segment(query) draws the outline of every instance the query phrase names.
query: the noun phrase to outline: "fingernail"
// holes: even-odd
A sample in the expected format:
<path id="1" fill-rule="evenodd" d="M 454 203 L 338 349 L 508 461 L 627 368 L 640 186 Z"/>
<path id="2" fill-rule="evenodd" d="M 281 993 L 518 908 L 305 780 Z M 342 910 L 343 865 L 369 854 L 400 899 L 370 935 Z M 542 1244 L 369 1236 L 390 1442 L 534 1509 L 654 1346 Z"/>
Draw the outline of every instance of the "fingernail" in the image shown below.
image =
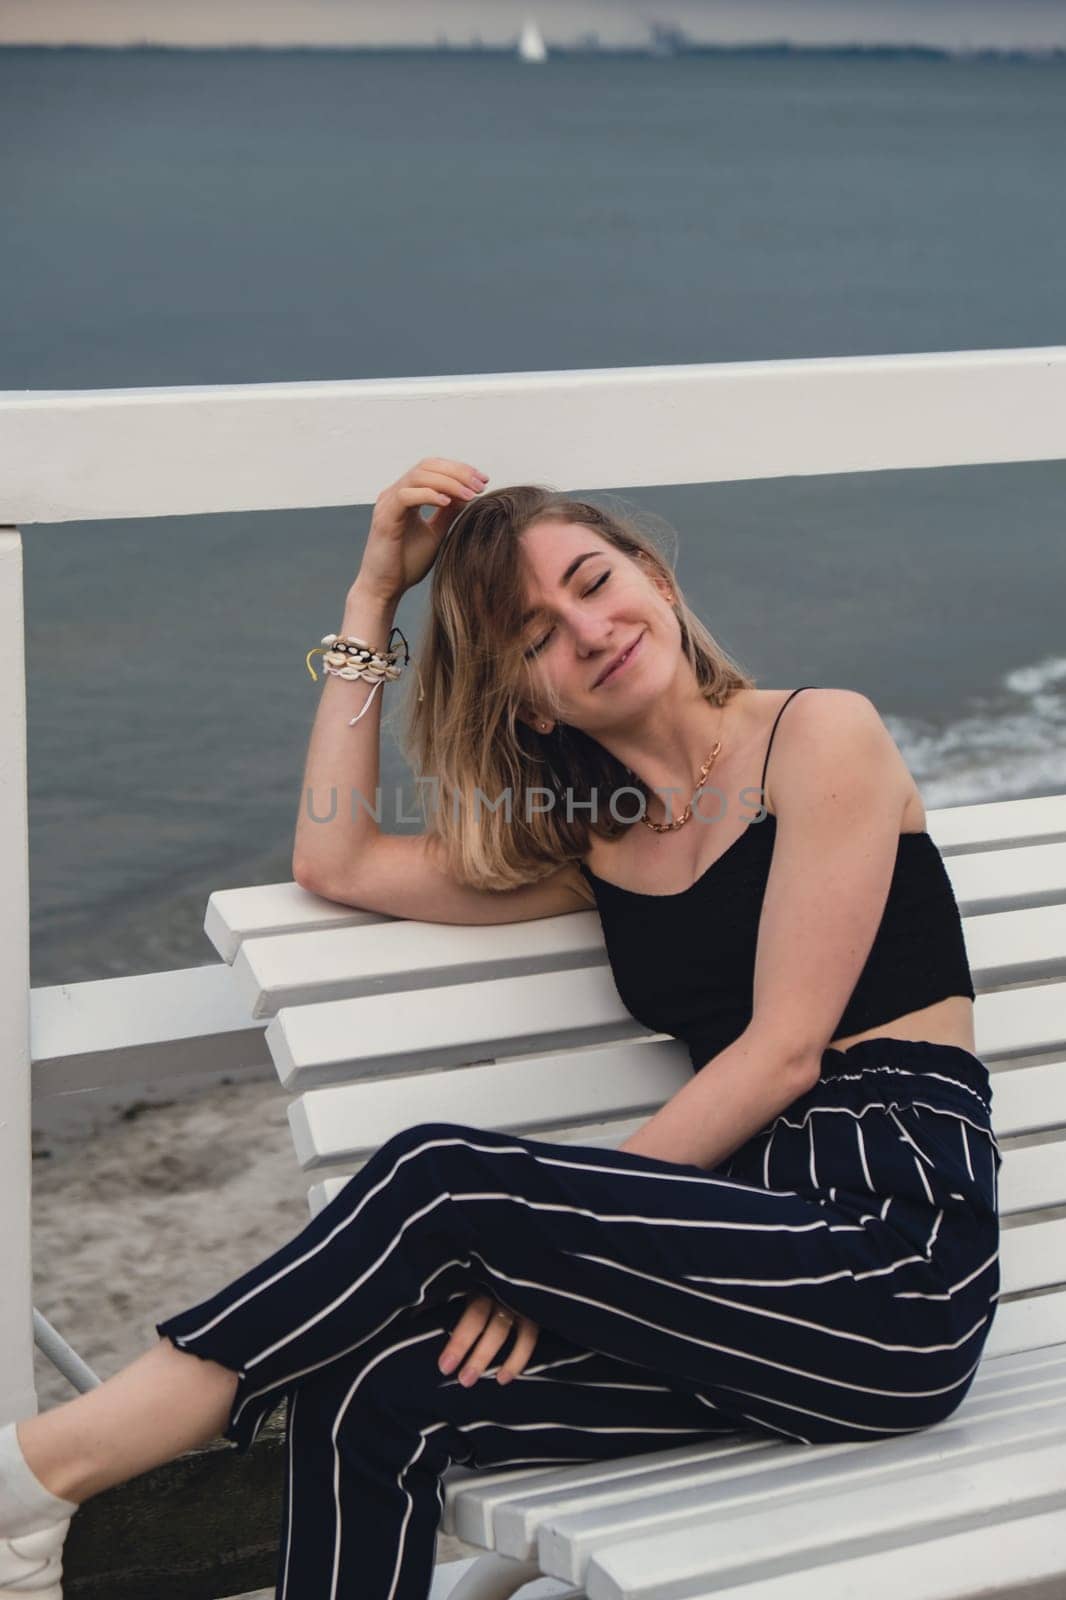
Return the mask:
<path id="1" fill-rule="evenodd" d="M 471 1371 L 464 1371 L 460 1376 L 459 1381 L 463 1386 L 468 1387 L 472 1385 L 476 1380 L 477 1374 Z"/>
<path id="2" fill-rule="evenodd" d="M 449 1373 L 454 1370 L 458 1359 L 454 1356 L 442 1356 L 439 1361 L 439 1370 L 443 1373 Z"/>

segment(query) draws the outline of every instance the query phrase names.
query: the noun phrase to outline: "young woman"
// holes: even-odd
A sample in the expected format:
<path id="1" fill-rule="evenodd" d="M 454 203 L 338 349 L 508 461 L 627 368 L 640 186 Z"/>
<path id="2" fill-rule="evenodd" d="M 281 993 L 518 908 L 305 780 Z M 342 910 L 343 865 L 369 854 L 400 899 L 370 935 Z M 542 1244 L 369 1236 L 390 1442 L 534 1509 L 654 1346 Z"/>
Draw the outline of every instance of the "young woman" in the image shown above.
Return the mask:
<path id="1" fill-rule="evenodd" d="M 741 1429 L 805 1443 L 880 1438 L 925 1428 L 952 1414 L 973 1382 L 999 1292 L 996 1146 L 988 1071 L 974 1051 L 972 985 L 957 905 L 913 779 L 869 698 L 844 688 L 757 689 L 687 607 L 670 566 L 645 532 L 591 504 L 526 486 L 491 492 L 469 464 L 430 457 L 378 496 L 361 571 L 348 595 L 342 630 L 383 650 L 399 597 L 434 567 L 431 604 L 408 732 L 413 765 L 433 781 L 432 825 L 417 838 L 383 833 L 364 804 L 301 812 L 293 855 L 296 879 L 328 897 L 399 916 L 458 923 L 508 922 L 597 907 L 618 992 L 636 1018 L 687 1043 L 694 1076 L 618 1150 L 574 1146 L 451 1123 L 421 1124 L 388 1141 L 298 1237 L 208 1300 L 158 1323 L 159 1343 L 94 1391 L 0 1432 L 0 1592 L 59 1595 L 60 1547 L 70 1516 L 87 1497 L 222 1434 L 245 1452 L 268 1414 L 285 1399 L 289 1459 L 277 1578 L 279 1600 L 423 1600 L 430 1584 L 444 1468 L 586 1460 L 651 1450 Z M 304 789 L 377 790 L 380 703 L 362 680 L 325 682 L 309 750 Z"/>

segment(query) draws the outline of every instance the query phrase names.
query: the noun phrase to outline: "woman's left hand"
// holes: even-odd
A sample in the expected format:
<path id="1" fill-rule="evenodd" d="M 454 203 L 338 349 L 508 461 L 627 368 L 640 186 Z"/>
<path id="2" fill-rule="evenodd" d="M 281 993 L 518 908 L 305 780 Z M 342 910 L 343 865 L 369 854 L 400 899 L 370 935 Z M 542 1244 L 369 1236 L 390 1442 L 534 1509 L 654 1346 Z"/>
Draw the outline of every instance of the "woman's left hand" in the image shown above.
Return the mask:
<path id="1" fill-rule="evenodd" d="M 528 1317 L 516 1316 L 486 1294 L 478 1294 L 472 1298 L 439 1358 L 438 1366 L 443 1373 L 451 1373 L 469 1355 L 459 1375 L 459 1382 L 466 1386 L 477 1382 L 514 1329 L 515 1333 L 514 1349 L 499 1369 L 497 1381 L 505 1384 L 523 1370 L 534 1350 L 540 1327 Z"/>

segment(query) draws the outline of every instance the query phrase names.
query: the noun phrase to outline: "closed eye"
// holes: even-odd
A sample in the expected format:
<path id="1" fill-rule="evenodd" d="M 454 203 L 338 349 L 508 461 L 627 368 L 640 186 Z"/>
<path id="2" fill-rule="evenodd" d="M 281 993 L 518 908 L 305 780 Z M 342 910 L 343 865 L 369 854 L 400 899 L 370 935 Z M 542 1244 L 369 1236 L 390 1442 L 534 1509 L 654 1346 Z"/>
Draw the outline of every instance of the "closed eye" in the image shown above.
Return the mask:
<path id="1" fill-rule="evenodd" d="M 525 652 L 525 659 L 531 659 L 543 649 L 554 632 L 553 627 L 537 642 Z M 610 575 L 610 568 L 584 594 L 582 598 L 586 598 L 601 588 L 607 581 Z"/>

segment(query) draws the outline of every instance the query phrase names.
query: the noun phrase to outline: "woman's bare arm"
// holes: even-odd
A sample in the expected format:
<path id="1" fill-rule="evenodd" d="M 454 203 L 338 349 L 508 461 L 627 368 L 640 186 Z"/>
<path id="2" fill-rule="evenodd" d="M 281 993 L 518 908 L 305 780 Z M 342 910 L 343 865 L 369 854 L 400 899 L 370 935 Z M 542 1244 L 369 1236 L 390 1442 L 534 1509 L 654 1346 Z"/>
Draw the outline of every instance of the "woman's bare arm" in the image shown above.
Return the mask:
<path id="1" fill-rule="evenodd" d="M 301 791 L 293 854 L 293 877 L 303 885 L 333 882 L 349 871 L 382 831 L 372 814 L 379 782 L 381 707 L 387 684 L 376 690 L 366 679 L 345 680 L 326 674 L 310 738 Z M 374 649 L 385 651 L 398 604 L 365 587 L 356 579 L 348 593 L 339 632 L 366 639 Z M 354 727 L 348 725 L 374 695 L 373 703 Z"/>

